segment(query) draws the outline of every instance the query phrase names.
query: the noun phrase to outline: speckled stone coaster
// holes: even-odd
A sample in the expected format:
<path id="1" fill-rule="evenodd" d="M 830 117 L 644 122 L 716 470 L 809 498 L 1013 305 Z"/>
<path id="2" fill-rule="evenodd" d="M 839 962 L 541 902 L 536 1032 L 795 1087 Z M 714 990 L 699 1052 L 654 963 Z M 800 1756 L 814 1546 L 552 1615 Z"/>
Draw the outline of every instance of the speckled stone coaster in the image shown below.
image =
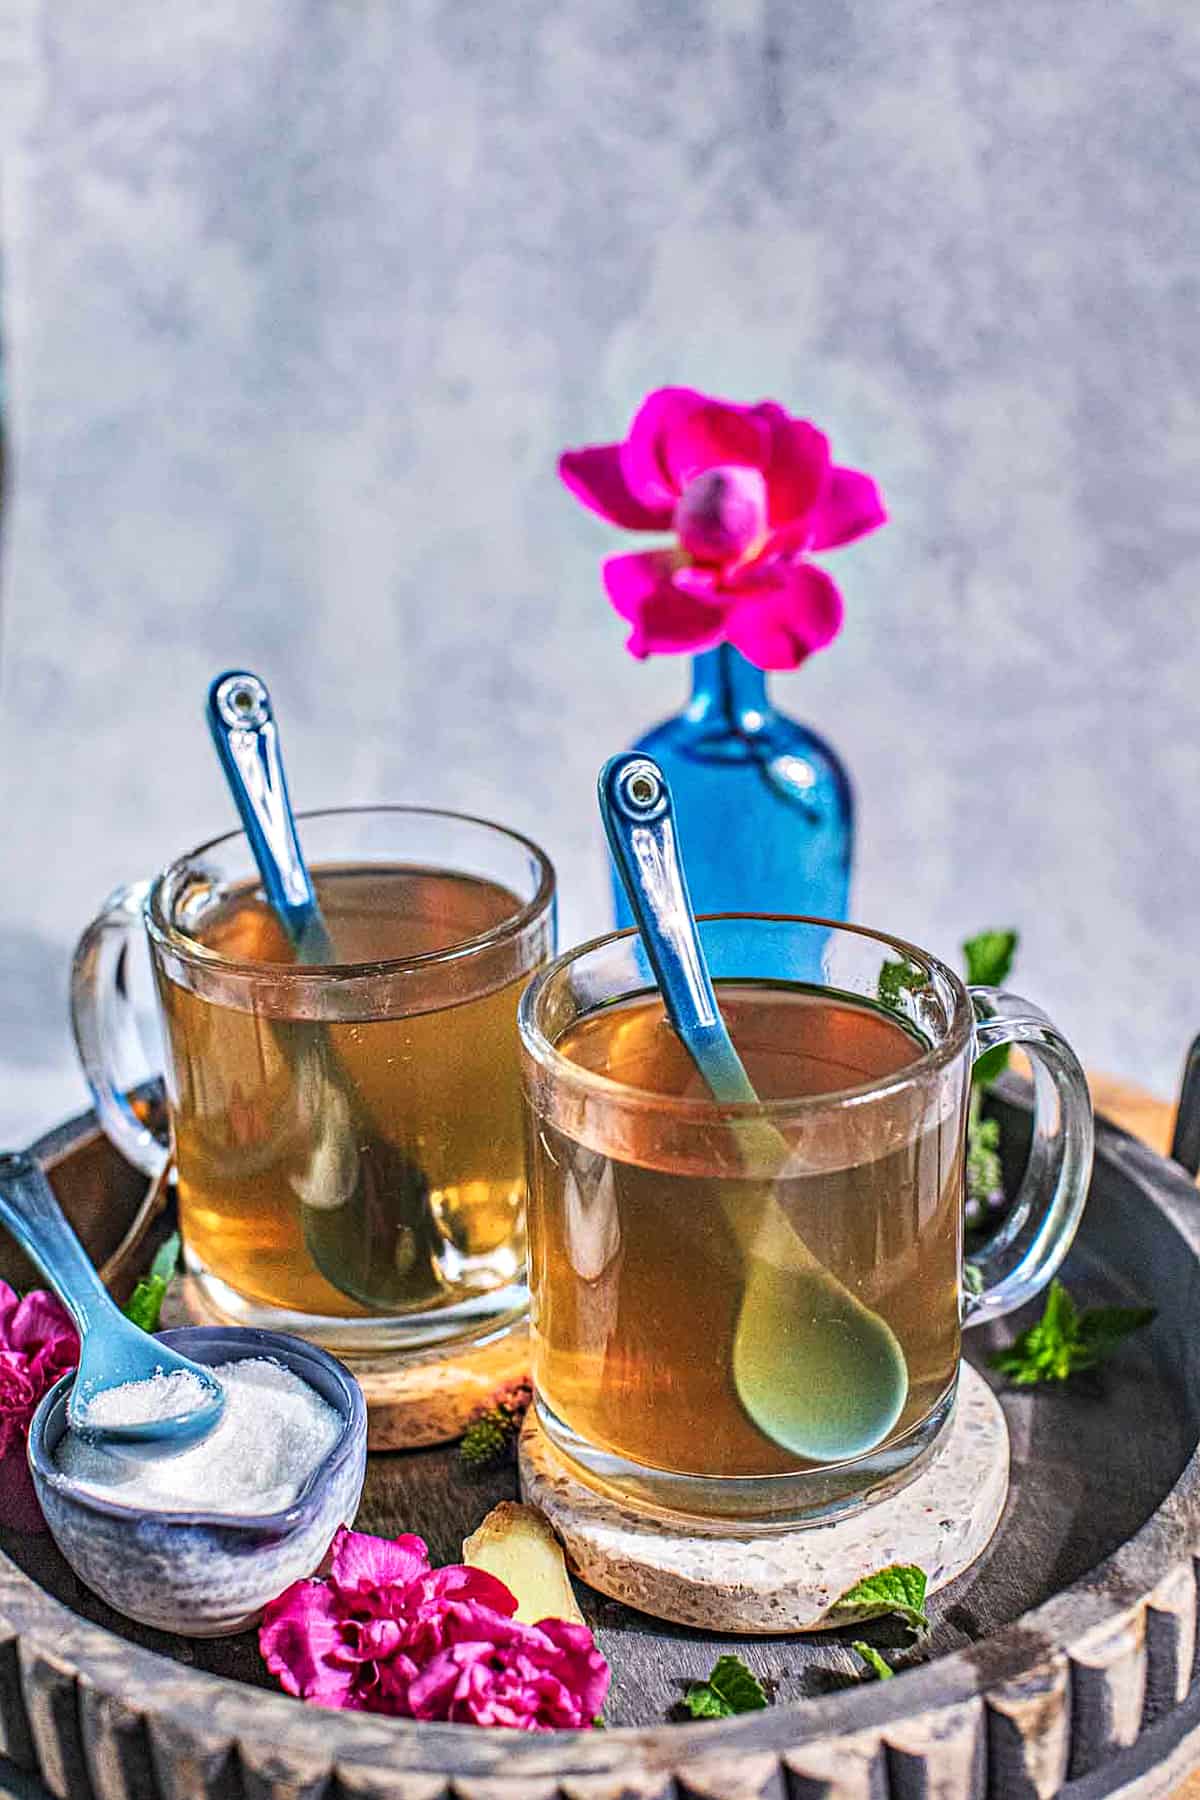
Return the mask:
<path id="1" fill-rule="evenodd" d="M 334 1352 L 361 1384 L 368 1410 L 368 1448 L 374 1450 L 420 1448 L 451 1441 L 461 1436 L 471 1417 L 499 1386 L 529 1377 L 530 1357 L 527 1326 L 522 1322 L 487 1340 L 428 1350 L 423 1353 L 394 1351 L 365 1355 L 338 1350 Z M 210 1303 L 190 1276 L 173 1285 L 163 1311 L 163 1326 L 229 1322 Z"/>
<path id="2" fill-rule="evenodd" d="M 955 1414 L 932 1461 L 904 1490 L 835 1523 L 784 1532 L 746 1536 L 669 1524 L 634 1511 L 586 1484 L 550 1443 L 532 1415 L 526 1421 L 518 1454 L 523 1497 L 546 1514 L 563 1541 L 571 1569 L 590 1587 L 656 1617 L 689 1626 L 753 1634 L 812 1631 L 837 1624 L 835 1599 L 862 1578 L 894 1562 L 912 1562 L 926 1570 L 933 1593 L 960 1575 L 983 1553 L 999 1521 L 1008 1492 L 1009 1444 L 1004 1414 L 983 1378 L 964 1363 Z"/>

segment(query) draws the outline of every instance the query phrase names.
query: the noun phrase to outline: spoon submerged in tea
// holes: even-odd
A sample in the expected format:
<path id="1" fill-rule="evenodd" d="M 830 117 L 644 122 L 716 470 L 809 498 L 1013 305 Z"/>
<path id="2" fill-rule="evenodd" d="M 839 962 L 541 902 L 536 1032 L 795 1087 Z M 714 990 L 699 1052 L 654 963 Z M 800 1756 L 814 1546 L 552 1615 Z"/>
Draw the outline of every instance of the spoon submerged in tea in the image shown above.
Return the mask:
<path id="1" fill-rule="evenodd" d="M 291 1019 L 272 1019 L 272 1032 L 290 1066 L 290 1085 L 298 1113 L 278 1156 L 294 1165 L 287 1177 L 300 1205 L 306 1247 L 319 1271 L 331 1285 L 361 1304 L 383 1311 L 439 1298 L 444 1289 L 437 1257 L 438 1234 L 425 1173 L 400 1147 L 385 1138 L 367 1112 L 351 1072 L 342 1064 L 328 1027 L 319 1018 Z M 329 965 L 338 960 L 298 838 L 271 699 L 265 683 L 252 671 L 229 671 L 212 681 L 207 700 L 207 722 L 272 913 L 282 927 L 300 965 Z"/>
<path id="2" fill-rule="evenodd" d="M 100 1447 L 126 1457 L 145 1459 L 180 1453 L 204 1438 L 219 1422 L 224 1405 L 223 1389 L 211 1370 L 177 1353 L 136 1326 L 114 1303 L 62 1212 L 42 1168 L 28 1153 L 0 1154 L 0 1220 L 40 1268 L 69 1311 L 80 1335 L 80 1361 L 67 1406 L 69 1427 Z M 124 1391 L 140 1383 L 140 1406 Z"/>
<path id="3" fill-rule="evenodd" d="M 806 1247 L 781 1206 L 775 1187 L 794 1159 L 791 1145 L 763 1111 L 747 1113 L 730 1122 L 749 1169 L 725 1207 L 745 1259 L 745 1278 L 732 1352 L 734 1388 L 746 1413 L 768 1438 L 799 1457 L 826 1464 L 862 1455 L 882 1442 L 899 1420 L 908 1392 L 908 1371 L 902 1348 L 887 1321 L 859 1301 Z M 716 1101 L 741 1108 L 762 1105 L 722 1017 L 691 906 L 678 843 L 672 799 L 665 776 L 655 761 L 636 751 L 611 758 L 599 777 L 599 804 L 608 840 L 670 1022 Z M 753 1192 L 759 1169 L 763 1170 L 761 1191 Z"/>

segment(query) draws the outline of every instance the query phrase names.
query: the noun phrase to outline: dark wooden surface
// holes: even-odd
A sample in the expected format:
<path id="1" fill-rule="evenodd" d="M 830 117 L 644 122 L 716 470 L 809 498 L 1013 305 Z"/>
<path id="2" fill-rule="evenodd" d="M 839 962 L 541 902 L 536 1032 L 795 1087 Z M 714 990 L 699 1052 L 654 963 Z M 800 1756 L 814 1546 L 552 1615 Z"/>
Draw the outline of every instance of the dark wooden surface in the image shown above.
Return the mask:
<path id="1" fill-rule="evenodd" d="M 986 1638 L 1095 1566 L 1140 1526 L 1176 1480 L 1196 1439 L 1194 1400 L 1179 1390 L 1152 1337 L 1131 1340 L 1102 1376 L 1060 1392 L 999 1390 L 1009 1424 L 1013 1454 L 1013 1487 L 1004 1521 L 980 1564 L 932 1602 L 933 1634 L 913 1651 L 902 1628 L 881 1626 L 804 1638 L 729 1639 L 661 1623 L 579 1587 L 581 1605 L 615 1671 L 606 1717 L 611 1726 L 651 1726 L 672 1717 L 689 1682 L 703 1677 L 720 1651 L 735 1646 L 781 1701 L 802 1700 L 858 1682 L 862 1668 L 846 1646 L 852 1636 L 866 1636 L 904 1661 L 927 1660 Z M 517 1496 L 511 1467 L 478 1477 L 464 1470 L 455 1448 L 373 1455 L 357 1527 L 386 1537 L 413 1530 L 426 1539 L 435 1563 L 458 1560 L 463 1539 L 498 1500 Z M 176 1640 L 129 1622 L 88 1593 L 48 1539 L 0 1533 L 0 1548 L 40 1586 L 114 1633 L 192 1666 L 268 1687 L 252 1633 L 226 1640 Z M 1128 1302 L 1141 1292 L 1083 1253 L 1072 1258 L 1065 1275 L 1073 1291 L 1087 1302 Z M 969 1340 L 972 1357 L 1011 1334 L 1008 1325 Z"/>
<path id="2" fill-rule="evenodd" d="M 81 1799 L 134 1796 L 373 1795 L 425 1800 L 446 1790 L 435 1770 L 457 1772 L 456 1795 L 497 1800 L 558 1791 L 567 1761 L 577 1774 L 562 1792 L 800 1796 L 964 1795 L 1107 1791 L 1102 1778 L 1177 1714 L 1191 1682 L 1195 1618 L 1192 1554 L 1200 1537 L 1200 1498 L 1191 1457 L 1199 1436 L 1196 1324 L 1200 1277 L 1191 1189 L 1139 1146 L 1107 1133 L 1091 1206 L 1066 1278 L 1084 1301 L 1153 1298 L 1161 1314 L 1152 1331 L 1130 1342 L 1102 1377 L 1063 1393 L 1005 1394 L 1014 1452 L 1014 1487 L 1000 1532 L 980 1565 L 933 1602 L 934 1633 L 915 1651 L 900 1630 L 878 1625 L 865 1632 L 910 1670 L 884 1686 L 864 1684 L 841 1633 L 807 1639 L 737 1640 L 737 1649 L 770 1683 L 776 1703 L 767 1713 L 714 1728 L 673 1724 L 682 1692 L 730 1642 L 657 1623 L 581 1590 L 581 1601 L 615 1670 L 608 1731 L 571 1750 L 471 1733 L 320 1714 L 267 1691 L 252 1636 L 216 1643 L 171 1641 L 121 1620 L 79 1586 L 46 1539 L 5 1539 L 0 1563 L 0 1609 L 16 1617 L 7 1654 L 0 1615 L 0 1703 L 8 1654 L 10 1724 L 0 1721 L 0 1752 L 34 1763 L 59 1795 L 88 1767 Z M 489 1506 L 514 1490 L 508 1470 L 480 1479 L 462 1471 L 452 1450 L 374 1457 L 359 1522 L 365 1530 L 421 1532 L 437 1561 L 449 1560 Z M 135 1761 L 98 1768 L 96 1694 L 113 1684 L 132 1721 L 119 1741 Z M 172 1758 L 197 1755 L 197 1720 L 212 1720 L 213 1777 L 185 1780 Z M 1019 1161 L 1022 1114 L 1007 1119 L 1007 1151 Z M 98 1638 L 63 1627 L 70 1614 L 104 1628 Z M 130 1748 L 143 1730 L 159 1747 L 149 1762 Z M 278 1773 L 263 1785 L 262 1765 L 275 1757 Z M 148 1661 L 121 1644 L 159 1653 Z M 1019 1318 L 992 1333 L 1006 1339 Z M 111 1747 L 111 1711 L 101 1741 Z M 973 1356 L 988 1346 L 972 1333 Z"/>

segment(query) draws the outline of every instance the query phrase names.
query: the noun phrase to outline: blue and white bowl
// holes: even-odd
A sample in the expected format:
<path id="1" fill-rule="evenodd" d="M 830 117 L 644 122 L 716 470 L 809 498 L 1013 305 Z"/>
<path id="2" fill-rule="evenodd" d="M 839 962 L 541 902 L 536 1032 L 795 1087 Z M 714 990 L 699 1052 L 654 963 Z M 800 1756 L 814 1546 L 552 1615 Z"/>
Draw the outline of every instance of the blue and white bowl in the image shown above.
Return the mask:
<path id="1" fill-rule="evenodd" d="M 74 1375 L 64 1376 L 42 1399 L 30 1424 L 28 1452 L 35 1488 L 50 1531 L 61 1552 L 84 1583 L 119 1613 L 161 1630 L 200 1638 L 236 1632 L 254 1623 L 266 1603 L 319 1567 L 339 1526 L 353 1522 L 365 1477 L 367 1420 L 362 1391 L 347 1370 L 326 1352 L 289 1335 L 232 1326 L 179 1328 L 159 1334 L 165 1343 L 202 1363 L 216 1367 L 247 1358 L 271 1358 L 310 1384 L 338 1413 L 344 1423 L 337 1441 L 286 1510 L 257 1516 L 204 1512 L 157 1512 L 89 1495 L 55 1465 L 54 1452 L 67 1427 L 66 1406 Z"/>

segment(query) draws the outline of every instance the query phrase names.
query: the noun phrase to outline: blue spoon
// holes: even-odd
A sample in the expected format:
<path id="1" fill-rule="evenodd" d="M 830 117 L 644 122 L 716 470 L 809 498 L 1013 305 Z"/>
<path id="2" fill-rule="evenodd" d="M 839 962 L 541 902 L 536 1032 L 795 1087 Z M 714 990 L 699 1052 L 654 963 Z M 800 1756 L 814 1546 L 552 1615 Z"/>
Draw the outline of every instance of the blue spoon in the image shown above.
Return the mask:
<path id="1" fill-rule="evenodd" d="M 81 1347 L 79 1365 L 67 1406 L 68 1425 L 104 1448 L 129 1457 L 147 1459 L 182 1452 L 208 1434 L 221 1418 L 225 1394 L 211 1370 L 173 1351 L 135 1325 L 115 1305 L 62 1212 L 43 1170 L 27 1152 L 0 1154 L 0 1218 L 59 1295 L 79 1330 Z M 192 1408 L 173 1416 L 129 1424 L 93 1423 L 87 1415 L 96 1395 L 106 1390 L 159 1375 L 190 1374 L 202 1385 L 203 1397 Z"/>
<path id="2" fill-rule="evenodd" d="M 733 1380 L 741 1404 L 760 1431 L 788 1451 L 813 1462 L 831 1463 L 862 1455 L 882 1442 L 900 1419 L 909 1386 L 903 1350 L 887 1322 L 860 1302 L 808 1251 L 780 1205 L 775 1186 L 794 1154 L 787 1140 L 761 1112 L 733 1123 L 749 1166 L 774 1168 L 757 1197 L 742 1181 L 727 1200 L 727 1213 L 745 1258 L 745 1278 L 732 1355 Z M 758 1097 L 721 1016 L 691 907 L 678 844 L 672 799 L 665 775 L 651 758 L 636 752 L 615 756 L 600 771 L 599 804 L 612 854 L 672 1025 L 715 1099 L 726 1104 L 759 1105 Z"/>
<path id="3" fill-rule="evenodd" d="M 333 948 L 299 844 L 284 770 L 278 732 L 268 690 L 258 675 L 248 671 L 228 671 L 211 682 L 206 709 L 210 731 L 261 878 L 266 899 L 286 929 L 302 961 L 319 964 L 334 961 Z"/>
<path id="4" fill-rule="evenodd" d="M 437 1260 L 438 1237 L 425 1173 L 384 1136 L 368 1113 L 326 1030 L 317 1022 L 275 1023 L 276 1038 L 294 1066 L 293 1092 L 306 1110 L 298 1134 L 308 1145 L 307 1166 L 292 1169 L 288 1178 L 299 1201 L 306 1246 L 317 1268 L 334 1287 L 366 1306 L 385 1311 L 426 1303 L 445 1291 Z M 272 704 L 265 683 L 253 671 L 228 671 L 210 684 L 206 711 L 210 731 L 259 873 L 265 898 L 290 938 L 302 964 L 330 964 L 338 960 L 298 840 Z"/>

